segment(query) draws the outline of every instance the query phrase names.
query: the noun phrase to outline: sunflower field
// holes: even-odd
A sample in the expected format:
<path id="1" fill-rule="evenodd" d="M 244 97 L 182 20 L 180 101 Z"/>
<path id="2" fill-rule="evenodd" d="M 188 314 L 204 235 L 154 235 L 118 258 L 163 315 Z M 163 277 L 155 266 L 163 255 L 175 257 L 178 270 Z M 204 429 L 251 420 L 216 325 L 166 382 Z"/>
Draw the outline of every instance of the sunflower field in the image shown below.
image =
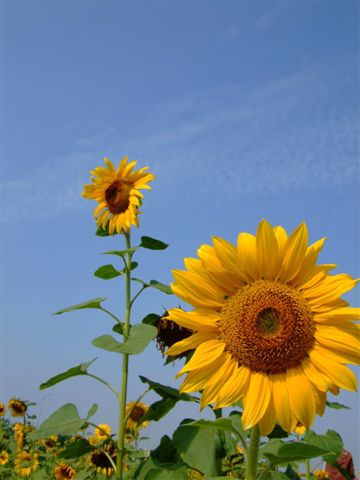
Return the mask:
<path id="1" fill-rule="evenodd" d="M 348 274 L 331 274 L 336 265 L 318 263 L 318 256 L 324 245 L 325 237 L 309 245 L 307 225 L 302 222 L 292 233 L 261 219 L 255 234 L 239 232 L 236 245 L 214 235 L 211 245 L 202 244 L 197 251 L 197 258 L 184 258 L 184 270 L 173 270 L 174 281 L 170 287 L 154 279 L 146 280 L 132 276 L 137 266 L 136 253 L 139 249 L 163 251 L 169 246 L 163 241 L 144 235 L 138 245 L 131 244 L 131 229 L 139 226 L 139 216 L 144 198 L 142 190 L 148 190 L 155 177 L 146 167 L 135 170 L 137 162 L 124 157 L 117 167 L 106 157 L 104 165 L 91 170 L 91 183 L 84 186 L 83 197 L 97 202 L 94 214 L 98 237 L 118 236 L 125 241 L 123 249 L 104 252 L 122 261 L 123 269 L 107 263 L 96 270 L 95 276 L 106 281 L 121 276 L 124 280 L 125 312 L 109 312 L 101 297 L 58 310 L 56 316 L 84 309 L 96 309 L 111 317 L 113 324 L 112 331 L 96 338 L 91 343 L 96 347 L 122 357 L 120 389 L 93 373 L 93 362 L 82 363 L 52 377 L 39 386 L 42 391 L 70 378 L 85 375 L 99 382 L 115 396 L 117 403 L 117 432 L 105 423 L 95 424 L 92 419 L 98 409 L 95 402 L 83 418 L 73 403 L 65 404 L 36 428 L 31 402 L 13 398 L 0 405 L 0 474 L 2 479 L 84 479 L 107 478 L 119 480 L 216 480 L 235 478 L 247 480 L 355 479 L 354 466 L 339 434 L 331 429 L 320 435 L 312 429 L 316 417 L 325 415 L 328 408 L 340 410 L 348 407 L 328 399 L 328 392 L 337 395 L 342 388 L 354 392 L 358 389 L 356 376 L 346 364 L 360 365 L 359 308 L 351 307 L 341 296 L 356 286 L 359 280 Z M 164 369 L 168 363 L 180 364 L 177 375 L 183 379 L 179 389 L 139 376 L 145 390 L 139 398 L 129 401 L 127 391 L 132 356 L 141 354 L 154 339 L 165 360 Z M 143 434 L 150 422 L 157 422 L 175 408 L 178 402 L 193 402 L 201 410 L 207 408 L 214 414 L 211 420 L 183 419 L 170 438 L 166 431 L 158 446 L 150 452 L 142 447 Z M 162 314 L 150 313 L 139 323 L 131 323 L 132 307 L 144 291 L 152 289 L 176 295 L 184 305 L 166 310 Z M 150 390 L 160 398 L 149 406 L 142 401 Z"/>

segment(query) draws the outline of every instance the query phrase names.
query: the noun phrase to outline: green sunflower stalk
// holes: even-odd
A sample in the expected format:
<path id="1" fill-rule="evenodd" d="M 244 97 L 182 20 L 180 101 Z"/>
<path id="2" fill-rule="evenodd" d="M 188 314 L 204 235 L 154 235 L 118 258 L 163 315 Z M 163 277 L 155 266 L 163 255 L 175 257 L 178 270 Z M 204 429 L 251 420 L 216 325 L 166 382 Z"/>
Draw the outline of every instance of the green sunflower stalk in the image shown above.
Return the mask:
<path id="1" fill-rule="evenodd" d="M 147 172 L 148 166 L 134 171 L 137 161 L 128 162 L 128 157 L 123 157 L 117 169 L 108 158 L 105 158 L 106 167 L 97 167 L 91 171 L 92 177 L 92 184 L 84 186 L 84 190 L 82 194 L 85 198 L 92 199 L 98 202 L 98 206 L 94 209 L 94 217 L 99 228 L 107 230 L 110 235 L 121 234 L 125 235 L 126 253 L 124 260 L 125 266 L 125 297 L 126 305 L 123 329 L 124 343 L 128 340 L 130 331 L 131 297 L 131 249 L 130 231 L 132 225 L 139 227 L 138 215 L 140 214 L 139 208 L 143 198 L 142 189 L 150 190 L 148 183 L 155 178 L 153 174 Z M 129 361 L 129 353 L 123 353 L 122 374 L 121 378 L 118 433 L 118 451 L 116 463 L 116 471 L 118 479 L 122 478 L 125 451 L 124 443 L 126 424 L 126 403 Z"/>

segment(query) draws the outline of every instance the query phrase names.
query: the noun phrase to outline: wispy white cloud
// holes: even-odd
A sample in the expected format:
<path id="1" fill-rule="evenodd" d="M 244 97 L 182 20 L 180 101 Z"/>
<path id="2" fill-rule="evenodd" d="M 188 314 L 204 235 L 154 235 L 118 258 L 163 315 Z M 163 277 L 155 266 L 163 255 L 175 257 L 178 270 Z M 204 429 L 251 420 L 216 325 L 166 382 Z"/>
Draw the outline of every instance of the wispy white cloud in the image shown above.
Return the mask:
<path id="1" fill-rule="evenodd" d="M 221 198 L 238 199 L 248 193 L 275 192 L 293 189 L 321 188 L 330 185 L 352 185 L 358 177 L 358 147 L 357 140 L 358 124 L 357 109 L 349 92 L 356 89 L 356 75 L 348 65 L 335 71 L 323 68 L 281 78 L 248 90 L 238 85 L 231 85 L 207 91 L 190 93 L 160 106 L 152 113 L 151 118 L 120 132 L 113 126 L 77 143 L 77 151 L 54 159 L 37 171 L 29 171 L 5 184 L 5 218 L 23 220 L 29 217 L 46 218 L 68 211 L 74 211 L 84 208 L 80 195 L 83 183 L 88 181 L 88 171 L 106 154 L 115 160 L 124 153 L 140 160 L 142 165 L 149 165 L 157 175 L 157 182 L 165 197 L 180 198 L 185 203 L 193 197 L 206 199 L 209 195 Z"/>

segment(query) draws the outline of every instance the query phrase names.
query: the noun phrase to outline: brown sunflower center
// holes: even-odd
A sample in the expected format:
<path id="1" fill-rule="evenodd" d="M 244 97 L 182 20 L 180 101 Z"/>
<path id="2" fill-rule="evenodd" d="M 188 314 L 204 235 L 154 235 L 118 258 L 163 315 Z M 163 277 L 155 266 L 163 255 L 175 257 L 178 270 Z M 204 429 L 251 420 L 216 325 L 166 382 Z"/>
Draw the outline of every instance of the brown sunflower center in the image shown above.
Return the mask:
<path id="1" fill-rule="evenodd" d="M 242 288 L 225 303 L 221 315 L 221 332 L 226 343 L 227 349 L 238 362 L 254 371 L 263 372 L 267 374 L 285 372 L 288 368 L 297 367 L 307 355 L 314 342 L 314 333 L 315 329 L 311 310 L 299 291 L 275 281 L 261 280 Z"/>
<path id="2" fill-rule="evenodd" d="M 111 213 L 117 214 L 125 212 L 128 208 L 130 199 L 130 192 L 133 186 L 131 183 L 121 180 L 116 180 L 105 190 L 105 197 L 108 208 Z"/>
<path id="3" fill-rule="evenodd" d="M 130 416 L 130 417 L 133 421 L 137 422 L 144 416 L 145 412 L 145 410 L 140 406 L 135 406 L 132 410 Z"/>

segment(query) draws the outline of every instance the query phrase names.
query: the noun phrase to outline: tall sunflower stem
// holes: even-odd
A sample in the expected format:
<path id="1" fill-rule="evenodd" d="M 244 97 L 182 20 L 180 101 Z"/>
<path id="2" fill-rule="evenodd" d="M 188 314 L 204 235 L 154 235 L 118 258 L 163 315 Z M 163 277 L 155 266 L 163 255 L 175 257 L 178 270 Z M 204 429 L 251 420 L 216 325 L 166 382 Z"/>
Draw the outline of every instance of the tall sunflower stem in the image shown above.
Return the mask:
<path id="1" fill-rule="evenodd" d="M 123 468 L 125 452 L 124 442 L 125 438 L 125 427 L 126 423 L 125 421 L 126 399 L 127 392 L 128 372 L 129 354 L 123 354 L 122 372 L 120 398 L 119 424 L 118 425 L 118 448 L 116 464 L 116 478 L 119 480 L 123 480 Z M 124 342 L 126 342 L 129 336 L 130 328 L 131 293 L 131 280 L 130 276 L 131 260 L 131 253 L 127 251 L 126 258 L 125 280 L 126 290 L 125 296 L 126 298 L 126 306 L 124 330 L 123 334 L 124 336 Z M 131 249 L 130 232 L 125 231 L 126 247 L 127 250 Z"/>
<path id="2" fill-rule="evenodd" d="M 257 475 L 258 457 L 260 441 L 261 436 L 260 435 L 260 431 L 258 425 L 255 425 L 251 431 L 250 444 L 248 448 L 247 458 L 246 475 L 246 480 L 256 480 Z"/>

